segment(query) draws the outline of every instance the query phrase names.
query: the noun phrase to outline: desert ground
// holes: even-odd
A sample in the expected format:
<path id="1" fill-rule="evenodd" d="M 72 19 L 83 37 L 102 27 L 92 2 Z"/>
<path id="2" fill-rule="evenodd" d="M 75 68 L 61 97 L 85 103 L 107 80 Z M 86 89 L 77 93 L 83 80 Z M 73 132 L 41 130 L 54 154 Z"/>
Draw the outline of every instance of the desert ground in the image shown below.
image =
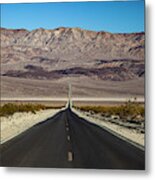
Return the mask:
<path id="1" fill-rule="evenodd" d="M 68 84 L 70 83 L 72 86 L 72 97 L 81 98 L 83 97 L 88 98 L 98 97 L 99 98 L 109 97 L 111 98 L 115 97 L 116 98 L 123 97 L 127 98 L 136 97 L 143 97 L 144 95 L 144 78 L 135 79 L 126 81 L 104 81 L 92 79 L 85 77 L 64 78 L 56 80 L 33 80 L 21 78 L 9 77 L 1 77 L 1 98 L 56 98 L 54 97 L 63 98 L 67 98 L 68 96 Z"/>

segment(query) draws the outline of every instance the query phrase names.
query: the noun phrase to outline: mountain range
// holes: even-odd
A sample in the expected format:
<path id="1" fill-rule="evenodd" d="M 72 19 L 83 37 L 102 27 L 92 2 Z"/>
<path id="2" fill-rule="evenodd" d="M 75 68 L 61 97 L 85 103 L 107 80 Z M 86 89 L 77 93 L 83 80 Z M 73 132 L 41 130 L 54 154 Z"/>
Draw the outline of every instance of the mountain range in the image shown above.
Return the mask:
<path id="1" fill-rule="evenodd" d="M 129 82 L 133 81 L 135 82 L 144 81 L 145 69 L 144 55 L 145 47 L 145 36 L 144 32 L 134 33 L 119 33 L 115 34 L 103 31 L 99 32 L 85 30 L 78 28 L 70 28 L 60 27 L 60 28 L 49 30 L 41 28 L 30 31 L 23 29 L 12 29 L 0 28 L 1 36 L 0 35 L 1 44 L 1 76 L 3 79 L 8 78 L 12 78 L 11 82 L 15 79 L 29 80 L 48 81 L 50 80 L 53 83 L 58 80 L 62 82 L 69 81 L 74 83 L 76 79 L 76 82 L 80 77 L 79 86 L 83 84 L 84 79 L 86 79 L 92 83 L 96 81 L 103 83 L 106 82 Z M 2 87 L 4 93 L 5 91 L 6 85 L 4 80 Z"/>

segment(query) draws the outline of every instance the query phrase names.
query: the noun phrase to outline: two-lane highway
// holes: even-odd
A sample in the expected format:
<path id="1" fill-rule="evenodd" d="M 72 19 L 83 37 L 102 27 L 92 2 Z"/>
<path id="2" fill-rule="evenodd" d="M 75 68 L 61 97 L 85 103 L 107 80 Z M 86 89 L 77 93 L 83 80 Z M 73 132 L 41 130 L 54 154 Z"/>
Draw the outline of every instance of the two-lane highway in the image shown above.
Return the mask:
<path id="1" fill-rule="evenodd" d="M 43 122 L 38 124 L 26 131 L 9 141 L 1 145 L 1 166 L 18 167 L 40 167 L 75 168 L 92 168 L 115 169 L 145 169 L 145 152 L 122 140 L 99 127 L 86 121 L 86 120 L 80 118 L 68 108 L 60 112 L 53 117 Z"/>

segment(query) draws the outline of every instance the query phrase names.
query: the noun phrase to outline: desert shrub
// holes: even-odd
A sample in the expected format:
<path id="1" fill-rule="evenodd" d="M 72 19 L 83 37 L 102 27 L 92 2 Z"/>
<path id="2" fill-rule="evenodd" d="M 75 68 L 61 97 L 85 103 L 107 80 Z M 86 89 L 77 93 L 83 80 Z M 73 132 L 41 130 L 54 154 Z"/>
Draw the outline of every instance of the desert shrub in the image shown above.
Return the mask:
<path id="1" fill-rule="evenodd" d="M 43 105 L 39 104 L 20 104 L 8 103 L 0 107 L 0 116 L 12 115 L 13 114 L 16 112 L 30 112 L 35 113 L 37 111 L 46 109 L 47 108 Z"/>
<path id="2" fill-rule="evenodd" d="M 119 115 L 121 118 L 129 116 L 129 117 L 133 118 L 139 115 L 143 117 L 144 117 L 145 113 L 145 111 L 144 106 L 136 102 L 127 101 L 129 102 L 124 103 L 126 104 L 115 106 L 82 106 L 74 107 L 83 111 L 87 111 L 91 112 L 98 113 L 106 114 L 107 116 L 110 115 Z"/>

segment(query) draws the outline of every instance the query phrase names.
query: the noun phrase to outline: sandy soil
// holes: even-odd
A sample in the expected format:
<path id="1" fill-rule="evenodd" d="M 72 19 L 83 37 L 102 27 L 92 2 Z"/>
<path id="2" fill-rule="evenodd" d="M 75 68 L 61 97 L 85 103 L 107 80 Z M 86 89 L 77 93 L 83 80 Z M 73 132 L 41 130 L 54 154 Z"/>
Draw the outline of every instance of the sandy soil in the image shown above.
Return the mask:
<path id="1" fill-rule="evenodd" d="M 129 129 L 122 126 L 117 125 L 110 122 L 106 122 L 100 119 L 100 117 L 96 118 L 93 117 L 89 114 L 88 113 L 73 109 L 74 112 L 79 116 L 90 122 L 98 125 L 103 128 L 107 130 L 111 133 L 127 141 L 132 144 L 141 148 L 142 149 L 144 149 L 145 141 L 144 142 L 145 138 L 145 134 L 136 132 L 135 130 Z"/>
<path id="2" fill-rule="evenodd" d="M 144 95 L 144 79 L 142 78 L 134 80 L 124 81 L 103 81 L 85 77 L 73 77 L 63 78 L 56 80 L 32 80 L 21 78 L 3 77 L 2 75 L 1 80 L 1 97 L 4 98 L 39 98 L 53 98 L 57 97 L 62 98 L 67 98 L 68 96 L 68 83 L 71 83 L 72 87 L 72 97 L 83 98 L 118 98 L 143 97 Z"/>
<path id="3" fill-rule="evenodd" d="M 37 114 L 31 113 L 33 112 L 29 112 L 19 113 L 20 112 L 14 113 L 14 114 L 7 117 L 1 117 L 1 144 L 7 141 L 21 133 L 34 125 L 40 122 L 45 120 L 50 117 L 55 115 L 60 109 L 59 110 L 51 109 L 47 110 L 42 110 L 35 113 Z"/>

